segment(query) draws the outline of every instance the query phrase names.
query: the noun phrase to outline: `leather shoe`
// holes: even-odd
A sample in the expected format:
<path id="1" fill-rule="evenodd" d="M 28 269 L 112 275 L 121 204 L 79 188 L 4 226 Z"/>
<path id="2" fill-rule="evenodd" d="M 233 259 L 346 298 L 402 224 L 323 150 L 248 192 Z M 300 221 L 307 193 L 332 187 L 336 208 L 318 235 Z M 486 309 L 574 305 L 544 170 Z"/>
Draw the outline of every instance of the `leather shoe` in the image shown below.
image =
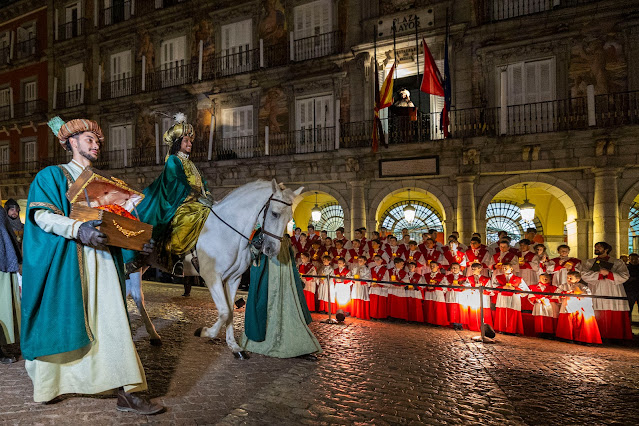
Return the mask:
<path id="1" fill-rule="evenodd" d="M 119 411 L 136 413 L 142 415 L 150 415 L 157 414 L 163 411 L 164 407 L 158 404 L 153 403 L 149 400 L 145 398 L 139 397 L 131 393 L 126 393 L 123 389 L 119 389 L 118 392 L 117 404 L 116 409 Z"/>
<path id="2" fill-rule="evenodd" d="M 0 357 L 0 364 L 11 364 L 15 362 L 16 362 L 16 358 L 11 356 L 4 356 Z"/>

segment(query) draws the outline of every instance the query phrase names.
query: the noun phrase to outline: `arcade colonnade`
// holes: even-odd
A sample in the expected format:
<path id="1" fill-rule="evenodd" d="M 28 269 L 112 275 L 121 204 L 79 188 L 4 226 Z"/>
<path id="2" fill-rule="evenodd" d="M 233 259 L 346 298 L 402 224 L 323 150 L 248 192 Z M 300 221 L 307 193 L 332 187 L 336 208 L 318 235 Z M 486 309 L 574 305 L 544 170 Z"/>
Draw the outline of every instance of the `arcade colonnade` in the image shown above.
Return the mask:
<path id="1" fill-rule="evenodd" d="M 311 210 L 314 205 L 331 207 L 333 212 L 341 206 L 344 227 L 349 238 L 357 228 L 365 226 L 369 233 L 380 228 L 389 211 L 401 212 L 402 206 L 419 204 L 433 212 L 433 220 L 440 221 L 444 236 L 458 230 L 462 242 L 466 243 L 474 232 L 480 232 L 485 240 L 486 230 L 501 227 L 494 217 L 495 206 L 517 211 L 514 206 L 524 201 L 524 183 L 527 196 L 536 207 L 535 225 L 542 232 L 551 251 L 559 244 L 566 243 L 571 246 L 573 255 L 583 258 L 591 256 L 594 242 L 604 240 L 613 246 L 615 255 L 628 253 L 628 230 L 631 223 L 629 216 L 639 193 L 639 178 L 626 177 L 619 169 L 607 168 L 585 173 L 534 173 L 506 175 L 456 176 L 444 178 L 381 179 L 306 183 L 297 181 L 306 188 L 293 206 L 295 224 L 305 230 L 311 219 Z"/>

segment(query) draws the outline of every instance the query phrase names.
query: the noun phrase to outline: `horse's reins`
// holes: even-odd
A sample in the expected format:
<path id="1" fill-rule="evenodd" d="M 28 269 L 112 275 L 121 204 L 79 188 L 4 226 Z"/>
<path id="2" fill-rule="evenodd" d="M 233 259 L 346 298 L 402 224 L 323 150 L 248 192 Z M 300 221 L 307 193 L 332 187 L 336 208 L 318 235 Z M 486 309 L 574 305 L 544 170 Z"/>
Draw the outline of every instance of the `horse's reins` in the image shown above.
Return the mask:
<path id="1" fill-rule="evenodd" d="M 267 201 L 263 206 L 258 213 L 258 217 L 263 212 L 262 228 L 261 233 L 276 239 L 281 242 L 283 238 L 267 231 L 264 227 L 266 215 L 270 206 L 271 201 L 278 202 L 288 206 L 292 206 L 292 204 L 272 197 L 276 194 L 272 194 Z M 214 216 L 218 219 L 224 224 L 243 238 L 247 240 L 249 243 L 253 243 L 253 237 L 247 237 L 223 219 L 213 210 L 213 206 L 211 206 L 210 209 Z"/>

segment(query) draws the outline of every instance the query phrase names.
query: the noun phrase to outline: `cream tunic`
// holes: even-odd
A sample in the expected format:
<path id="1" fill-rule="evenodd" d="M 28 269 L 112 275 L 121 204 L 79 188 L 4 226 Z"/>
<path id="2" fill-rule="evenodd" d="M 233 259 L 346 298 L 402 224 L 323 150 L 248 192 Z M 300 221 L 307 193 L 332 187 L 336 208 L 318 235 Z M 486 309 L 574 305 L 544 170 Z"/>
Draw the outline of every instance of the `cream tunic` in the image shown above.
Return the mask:
<path id="1" fill-rule="evenodd" d="M 33 361 L 26 361 L 25 367 L 34 385 L 34 401 L 39 402 L 48 401 L 59 395 L 71 393 L 86 394 L 96 394 L 123 387 L 126 392 L 141 391 L 147 388 L 145 374 L 132 339 L 125 303 L 123 301 L 119 278 L 114 261 L 108 250 L 97 250 L 84 245 L 84 272 L 86 277 L 85 302 L 89 326 L 94 336 L 94 341 L 82 348 L 69 352 L 41 357 Z M 45 210 L 39 210 L 35 216 L 36 223 L 44 230 L 69 239 L 76 238 L 80 222 Z M 75 180 L 83 169 L 74 161 L 63 166 Z"/>
<path id="2" fill-rule="evenodd" d="M 0 272 L 0 345 L 17 343 L 19 341 L 20 319 L 20 293 L 18 277 L 18 273 Z"/>

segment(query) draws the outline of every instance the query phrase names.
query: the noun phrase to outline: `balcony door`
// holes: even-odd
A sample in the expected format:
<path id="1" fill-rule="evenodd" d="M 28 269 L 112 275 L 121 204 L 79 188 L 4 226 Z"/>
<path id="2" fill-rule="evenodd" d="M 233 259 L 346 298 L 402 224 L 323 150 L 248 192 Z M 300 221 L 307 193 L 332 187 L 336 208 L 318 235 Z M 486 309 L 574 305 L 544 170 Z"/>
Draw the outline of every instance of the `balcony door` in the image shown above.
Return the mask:
<path id="1" fill-rule="evenodd" d="M 6 31 L 0 34 L 0 64 L 5 64 L 9 62 L 10 56 L 10 32 Z"/>
<path id="2" fill-rule="evenodd" d="M 183 36 L 162 42 L 161 49 L 161 81 L 162 87 L 169 87 L 184 84 L 186 75 L 185 58 L 185 37 Z"/>
<path id="3" fill-rule="evenodd" d="M 252 19 L 246 20 L 223 26 L 221 31 L 223 52 L 222 54 L 220 68 L 224 75 L 245 72 L 251 70 L 252 59 L 251 55 L 252 45 Z"/>
<path id="4" fill-rule="evenodd" d="M 110 65 L 111 77 L 110 83 L 111 97 L 117 97 L 131 94 L 131 51 L 128 50 L 111 55 Z"/>
<path id="5" fill-rule="evenodd" d="M 25 165 L 28 170 L 32 170 L 36 168 L 36 160 L 37 144 L 35 140 L 29 140 L 23 142 L 23 161 Z"/>
<path id="6" fill-rule="evenodd" d="M 554 130 L 556 109 L 554 104 L 555 94 L 555 83 L 554 62 L 553 58 L 544 60 L 525 62 L 507 65 L 507 97 L 508 119 L 508 134 L 516 134 L 537 133 L 550 131 Z"/>
<path id="7" fill-rule="evenodd" d="M 66 86 L 65 97 L 66 107 L 67 107 L 83 104 L 84 84 L 84 75 L 83 64 L 80 63 L 66 68 Z"/>
<path id="8" fill-rule="evenodd" d="M 326 55 L 330 53 L 334 43 L 332 29 L 332 5 L 331 0 L 318 0 L 313 2 L 294 7 L 294 41 L 295 60 L 299 61 L 309 59 Z"/>
<path id="9" fill-rule="evenodd" d="M 6 120 L 11 118 L 11 88 L 0 89 L 0 120 Z"/>
<path id="10" fill-rule="evenodd" d="M 296 153 L 317 152 L 331 150 L 334 146 L 334 103 L 332 95 L 325 95 L 316 97 L 296 100 Z"/>
<path id="11" fill-rule="evenodd" d="M 80 2 L 79 2 L 69 5 L 65 9 L 65 17 L 66 39 L 69 39 L 78 36 L 82 34 L 82 29 L 80 21 L 81 12 Z"/>
<path id="12" fill-rule="evenodd" d="M 8 169 L 10 163 L 9 162 L 10 146 L 7 144 L 2 144 L 4 145 L 0 145 L 0 170 L 5 172 L 7 168 Z"/>
<path id="13" fill-rule="evenodd" d="M 131 149 L 133 145 L 132 125 L 129 123 L 113 126 L 110 127 L 110 138 L 108 146 L 108 151 L 109 167 L 114 168 L 120 168 L 125 166 L 131 164 Z M 124 149 L 127 149 L 127 160 L 125 163 Z"/>
<path id="14" fill-rule="evenodd" d="M 23 95 L 24 107 L 25 115 L 29 115 L 34 113 L 36 109 L 37 93 L 37 81 L 32 81 L 24 83 L 23 88 Z"/>
<path id="15" fill-rule="evenodd" d="M 29 56 L 35 54 L 35 50 L 36 46 L 35 42 L 36 36 L 36 30 L 35 21 L 17 28 L 17 54 L 20 58 Z"/>
<path id="16" fill-rule="evenodd" d="M 123 0 L 105 0 L 104 13 L 104 24 L 107 25 L 115 24 L 129 19 L 131 18 L 131 2 Z"/>
<path id="17" fill-rule="evenodd" d="M 223 127 L 223 132 L 222 155 L 234 154 L 238 158 L 254 157 L 255 143 L 253 124 L 253 106 L 245 106 L 243 107 L 225 109 L 222 111 Z"/>

